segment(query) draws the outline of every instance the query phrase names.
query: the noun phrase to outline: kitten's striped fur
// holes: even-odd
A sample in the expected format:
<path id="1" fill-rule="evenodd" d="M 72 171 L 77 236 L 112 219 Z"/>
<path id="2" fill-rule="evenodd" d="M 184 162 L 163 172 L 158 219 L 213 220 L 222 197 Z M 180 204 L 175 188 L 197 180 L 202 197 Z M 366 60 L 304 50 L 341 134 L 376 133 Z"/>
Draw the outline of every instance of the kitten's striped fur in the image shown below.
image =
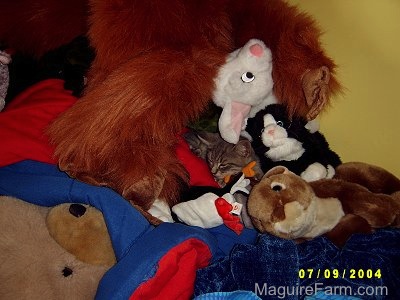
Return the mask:
<path id="1" fill-rule="evenodd" d="M 224 177 L 231 175 L 235 175 L 241 172 L 243 168 L 251 162 L 256 160 L 256 166 L 252 169 L 256 172 L 255 179 L 260 180 L 263 174 L 259 165 L 259 160 L 254 151 L 249 140 L 241 137 L 237 144 L 232 144 L 224 141 L 218 133 L 199 132 L 191 131 L 185 134 L 185 136 L 191 150 L 198 156 L 206 160 L 215 179 L 221 186 L 225 186 Z"/>

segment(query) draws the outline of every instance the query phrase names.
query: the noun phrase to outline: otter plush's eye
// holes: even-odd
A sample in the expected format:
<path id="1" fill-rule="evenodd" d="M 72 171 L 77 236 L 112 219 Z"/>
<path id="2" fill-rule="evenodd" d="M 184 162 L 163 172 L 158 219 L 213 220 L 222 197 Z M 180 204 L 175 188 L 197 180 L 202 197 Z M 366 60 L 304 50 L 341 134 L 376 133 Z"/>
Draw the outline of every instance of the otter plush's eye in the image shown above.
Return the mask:
<path id="1" fill-rule="evenodd" d="M 279 192 L 286 189 L 286 186 L 282 183 L 276 182 L 272 182 L 271 185 L 271 189 L 277 192 Z"/>
<path id="2" fill-rule="evenodd" d="M 245 72 L 247 73 L 243 73 L 241 77 L 241 80 L 246 83 L 252 82 L 255 78 L 254 74 L 250 72 Z"/>

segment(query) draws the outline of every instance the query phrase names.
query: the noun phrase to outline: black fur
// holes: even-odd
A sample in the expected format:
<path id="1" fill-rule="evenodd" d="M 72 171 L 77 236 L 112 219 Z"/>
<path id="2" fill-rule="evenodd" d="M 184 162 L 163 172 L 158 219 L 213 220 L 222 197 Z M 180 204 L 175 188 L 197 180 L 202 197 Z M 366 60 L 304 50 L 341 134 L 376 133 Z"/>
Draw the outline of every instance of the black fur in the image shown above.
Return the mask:
<path id="1" fill-rule="evenodd" d="M 291 171 L 299 175 L 310 165 L 316 162 L 320 163 L 324 166 L 331 165 L 334 169 L 341 163 L 341 159 L 335 152 L 331 150 L 327 141 L 323 135 L 318 131 L 311 133 L 305 126 L 308 122 L 304 119 L 296 116 L 289 120 L 285 107 L 279 104 L 273 104 L 268 106 L 264 109 L 257 113 L 255 117 L 248 120 L 246 130 L 251 136 L 253 140 L 252 145 L 257 155 L 259 156 L 262 170 L 266 172 L 273 167 L 279 165 L 285 166 Z M 273 161 L 264 154 L 270 149 L 264 145 L 261 139 L 261 134 L 264 127 L 264 123 L 263 119 L 265 114 L 270 114 L 274 117 L 276 121 L 281 121 L 288 134 L 288 137 L 294 138 L 302 143 L 305 152 L 299 159 L 290 161 L 281 160 L 277 161 Z"/>
<path id="2" fill-rule="evenodd" d="M 6 103 L 10 102 L 18 94 L 30 86 L 40 81 L 51 78 L 57 78 L 65 80 L 64 89 L 71 90 L 74 96 L 80 97 L 84 87 L 86 74 L 95 56 L 94 50 L 90 47 L 88 39 L 84 35 L 76 38 L 68 44 L 62 46 L 46 53 L 39 59 L 17 53 L 12 55 L 13 60 L 9 67 L 10 82 L 7 93 Z"/>

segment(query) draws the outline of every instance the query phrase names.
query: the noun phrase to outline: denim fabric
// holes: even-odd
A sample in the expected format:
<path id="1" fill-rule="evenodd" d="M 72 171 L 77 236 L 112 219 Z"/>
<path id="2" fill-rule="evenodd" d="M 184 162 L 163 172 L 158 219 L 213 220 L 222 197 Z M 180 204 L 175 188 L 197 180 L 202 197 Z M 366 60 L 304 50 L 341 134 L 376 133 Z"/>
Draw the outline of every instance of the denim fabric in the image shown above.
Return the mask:
<path id="1" fill-rule="evenodd" d="M 205 294 L 199 296 L 193 299 L 196 300 L 259 300 L 261 299 L 252 292 L 246 291 L 235 291 L 233 292 L 220 292 Z"/>
<path id="2" fill-rule="evenodd" d="M 232 250 L 229 256 L 197 272 L 195 295 L 212 292 L 222 292 L 238 290 L 249 290 L 257 294 L 256 282 L 258 286 L 258 292 L 262 292 L 263 284 L 267 284 L 268 287 L 311 287 L 317 285 L 321 288 L 325 288 L 343 286 L 351 288 L 354 293 L 360 286 L 364 288 L 386 286 L 389 293 L 387 297 L 378 294 L 357 296 L 361 299 L 400 299 L 400 229 L 382 229 L 370 235 L 353 235 L 342 249 L 338 249 L 329 241 L 322 237 L 297 245 L 291 241 L 282 239 L 266 234 L 262 234 L 255 245 L 245 244 L 238 244 Z M 304 293 L 293 293 L 284 297 L 257 293 L 262 299 L 303 299 L 308 295 Z M 350 278 L 350 270 L 354 268 L 355 277 L 363 276 L 364 278 Z M 373 272 L 371 278 L 366 278 L 366 273 L 369 268 Z M 299 270 L 305 270 L 305 276 L 299 276 Z M 313 276 L 309 276 L 308 270 L 313 270 Z M 380 268 L 380 278 L 376 278 L 379 274 L 375 272 Z M 361 270 L 360 276 L 356 273 Z"/>

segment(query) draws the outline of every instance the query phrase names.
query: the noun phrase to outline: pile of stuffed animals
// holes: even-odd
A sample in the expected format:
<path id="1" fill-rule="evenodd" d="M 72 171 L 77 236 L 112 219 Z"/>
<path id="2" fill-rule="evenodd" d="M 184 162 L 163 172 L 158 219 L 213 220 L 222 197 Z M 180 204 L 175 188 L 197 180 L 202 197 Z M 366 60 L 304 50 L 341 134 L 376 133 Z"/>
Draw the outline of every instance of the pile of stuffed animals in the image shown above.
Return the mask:
<path id="1" fill-rule="evenodd" d="M 314 120 L 341 88 L 335 76 L 335 63 L 325 53 L 319 42 L 320 32 L 313 19 L 280 0 L 209 0 L 107 1 L 77 0 L 67 4 L 57 1 L 39 0 L 33 9 L 29 0 L 8 3 L 0 12 L 0 42 L 15 50 L 39 56 L 70 41 L 77 36 L 86 34 L 96 54 L 88 74 L 88 81 L 82 98 L 50 124 L 47 133 L 60 169 L 72 177 L 93 185 L 105 186 L 115 190 L 146 215 L 156 199 L 168 204 L 177 220 L 186 224 L 208 228 L 224 224 L 238 234 L 243 230 L 243 215 L 261 233 L 268 233 L 287 239 L 302 241 L 324 235 L 341 247 L 352 233 L 370 233 L 376 228 L 400 226 L 400 180 L 385 170 L 363 163 L 343 163 L 315 126 Z M 0 291 L 3 298 L 57 298 L 60 294 L 69 299 L 89 299 L 94 297 L 99 279 L 117 262 L 101 212 L 90 206 L 70 203 L 48 208 L 29 204 L 19 199 L 1 196 L 0 201 L 1 227 L 0 242 L 1 258 Z M 256 184 L 240 173 L 224 188 L 206 188 L 198 195 L 179 203 L 182 186 L 188 185 L 190 174 L 176 155 L 177 136 L 189 122 L 199 117 L 211 100 L 222 109 L 218 122 L 220 135 L 228 142 L 236 144 L 242 136 L 249 139 L 265 174 Z M 7 65 L 11 58 L 0 51 L 0 94 L 0 111 L 3 107 L 8 78 Z M 245 193 L 247 201 L 237 201 L 235 195 Z M 41 247 L 46 250 L 34 256 Z M 8 285 L 8 279 L 19 284 Z"/>
<path id="2" fill-rule="evenodd" d="M 46 0 L 39 0 L 32 9 L 30 1 L 25 0 L 3 8 L 0 13 L 0 41 L 11 48 L 38 56 L 69 41 L 80 35 L 87 35 L 96 55 L 89 70 L 85 91 L 80 101 L 53 122 L 48 132 L 60 168 L 71 176 L 88 183 L 112 188 L 131 202 L 147 211 L 157 198 L 161 198 L 170 205 L 176 204 L 181 186 L 187 184 L 190 176 L 175 155 L 176 135 L 192 120 L 198 117 L 211 101 L 215 88 L 215 79 L 230 55 L 239 61 L 243 52 L 231 54 L 254 38 L 263 42 L 270 51 L 261 44 L 248 45 L 253 58 L 266 62 L 262 85 L 267 91 L 260 94 L 259 104 L 269 103 L 274 97 L 267 92 L 271 89 L 271 56 L 274 93 L 277 101 L 286 105 L 290 115 L 301 115 L 313 120 L 327 105 L 332 94 L 340 91 L 340 85 L 335 77 L 335 63 L 326 54 L 319 41 L 320 31 L 312 18 L 281 0 L 268 1 L 224 0 L 189 1 L 185 0 L 161 1 L 131 1 L 101 2 L 89 0 L 77 0 L 67 4 Z M 224 114 L 235 123 L 235 131 L 247 114 L 246 102 L 243 98 L 230 100 L 234 107 L 227 107 Z M 251 72 L 247 72 L 242 80 L 252 81 Z M 228 120 L 226 126 L 230 127 L 234 124 Z"/>

